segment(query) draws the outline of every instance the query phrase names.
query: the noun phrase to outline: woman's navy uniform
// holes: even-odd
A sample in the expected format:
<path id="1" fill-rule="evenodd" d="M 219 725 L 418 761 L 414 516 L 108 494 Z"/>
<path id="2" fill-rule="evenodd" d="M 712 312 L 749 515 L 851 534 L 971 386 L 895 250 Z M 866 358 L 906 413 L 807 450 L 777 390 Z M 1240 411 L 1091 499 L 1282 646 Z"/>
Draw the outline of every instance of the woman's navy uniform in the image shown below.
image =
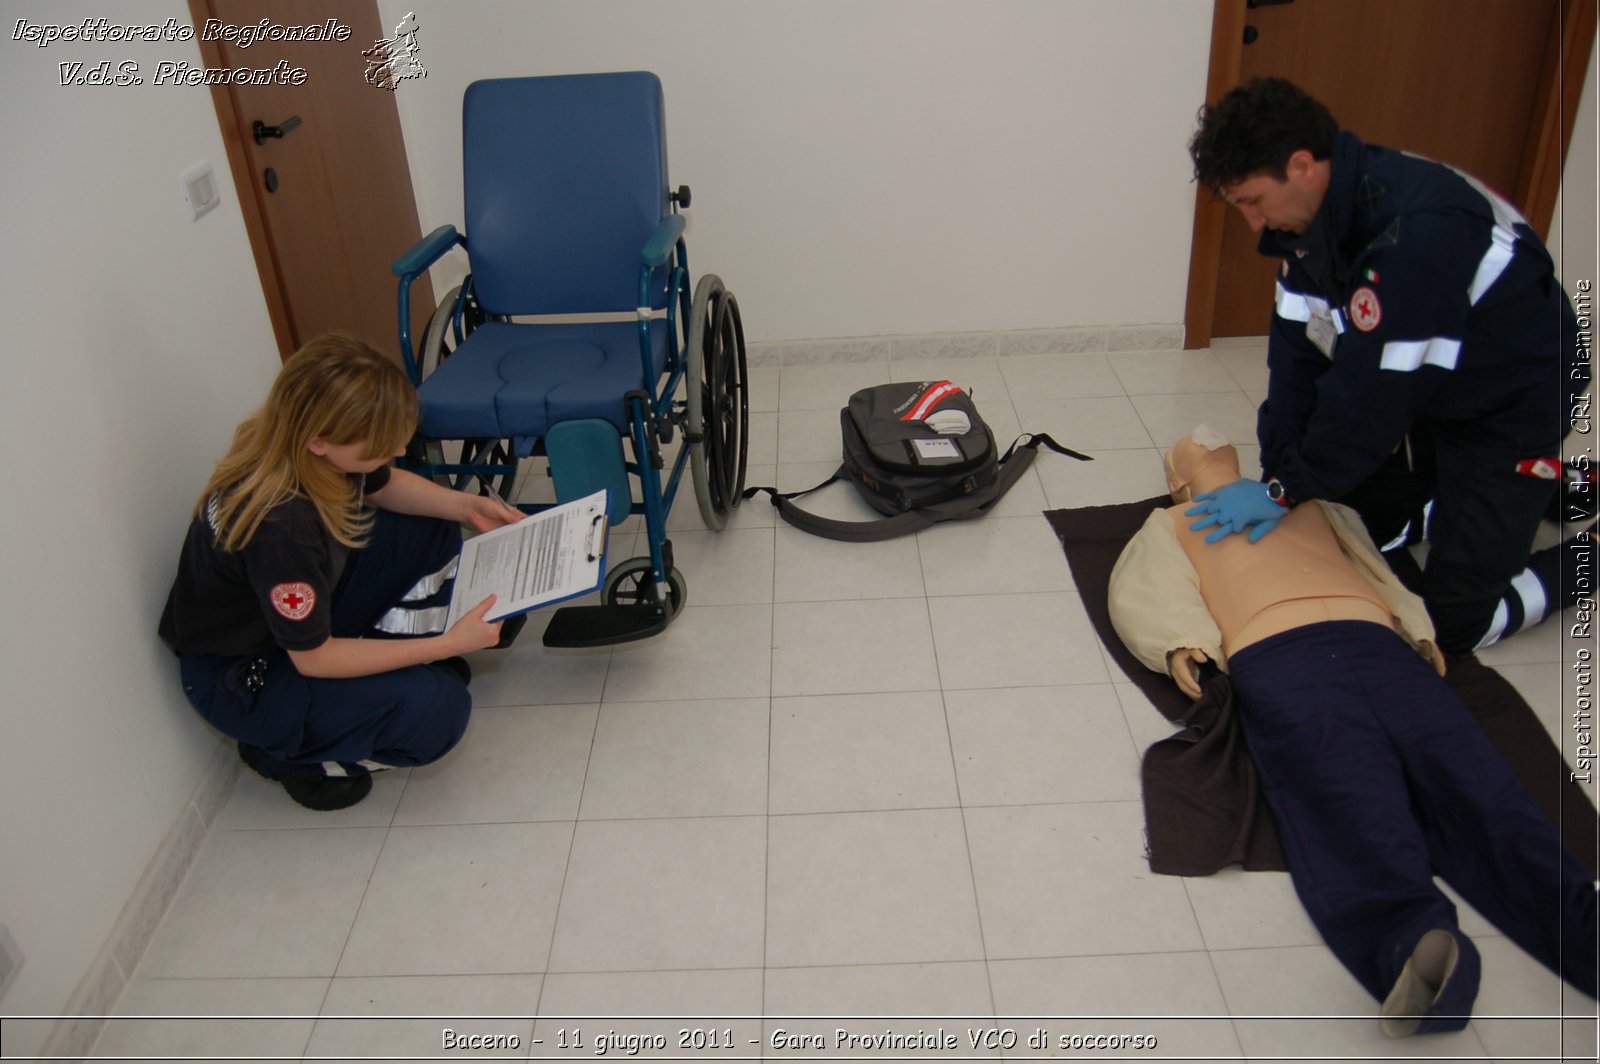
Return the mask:
<path id="1" fill-rule="evenodd" d="M 245 762 L 267 777 L 287 781 L 368 774 L 372 769 L 426 764 L 445 755 L 465 733 L 471 704 L 462 673 L 444 664 L 420 665 L 364 677 L 324 679 L 301 676 L 286 651 L 312 649 L 330 638 L 389 638 L 428 635 L 443 631 L 461 539 L 459 526 L 444 520 L 378 511 L 366 546 L 346 549 L 329 535 L 309 500 L 294 497 L 272 510 L 244 548 L 230 552 L 217 550 L 210 508 L 192 521 L 158 632 L 179 657 L 184 691 L 198 712 L 217 729 L 238 741 Z M 388 467 L 353 477 L 358 491 L 377 492 L 388 482 Z"/>

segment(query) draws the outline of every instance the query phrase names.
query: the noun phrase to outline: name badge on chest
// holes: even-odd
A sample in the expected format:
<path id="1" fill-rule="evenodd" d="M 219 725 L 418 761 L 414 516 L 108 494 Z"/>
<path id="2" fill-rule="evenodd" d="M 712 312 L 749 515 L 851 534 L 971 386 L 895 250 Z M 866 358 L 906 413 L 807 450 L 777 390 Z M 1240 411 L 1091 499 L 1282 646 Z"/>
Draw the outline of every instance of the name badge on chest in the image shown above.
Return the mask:
<path id="1" fill-rule="evenodd" d="M 1306 325 L 1307 338 L 1327 357 L 1332 360 L 1334 347 L 1339 335 L 1339 330 L 1332 317 L 1333 311 L 1327 306 L 1312 309 Z"/>

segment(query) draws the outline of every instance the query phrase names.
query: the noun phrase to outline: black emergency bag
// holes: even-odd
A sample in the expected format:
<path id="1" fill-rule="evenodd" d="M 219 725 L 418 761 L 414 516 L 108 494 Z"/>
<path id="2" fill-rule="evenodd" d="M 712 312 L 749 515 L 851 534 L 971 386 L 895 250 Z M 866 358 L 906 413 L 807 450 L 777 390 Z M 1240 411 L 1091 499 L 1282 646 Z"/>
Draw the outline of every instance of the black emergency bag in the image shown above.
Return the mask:
<path id="1" fill-rule="evenodd" d="M 941 521 L 982 516 L 998 501 L 1030 465 L 1040 446 L 1085 462 L 1092 458 L 1058 444 L 1046 434 L 1023 434 L 1000 456 L 991 430 L 977 410 L 969 394 L 949 381 L 890 383 L 855 392 L 841 411 L 843 463 L 829 479 L 804 491 L 781 493 L 768 486 L 746 489 L 744 498 L 765 492 L 786 522 L 813 535 L 849 542 L 878 541 L 917 531 Z M 840 521 L 804 511 L 793 500 L 840 480 L 849 481 L 868 505 L 888 517 L 874 521 Z"/>

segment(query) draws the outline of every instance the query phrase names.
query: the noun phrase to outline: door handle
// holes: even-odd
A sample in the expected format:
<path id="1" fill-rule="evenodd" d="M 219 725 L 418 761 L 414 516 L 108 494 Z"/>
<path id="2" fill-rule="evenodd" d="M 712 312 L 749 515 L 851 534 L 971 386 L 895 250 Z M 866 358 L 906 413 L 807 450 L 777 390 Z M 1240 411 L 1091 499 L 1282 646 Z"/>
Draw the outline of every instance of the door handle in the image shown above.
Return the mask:
<path id="1" fill-rule="evenodd" d="M 303 120 L 296 114 L 276 126 L 269 126 L 259 119 L 254 121 L 252 128 L 252 134 L 255 141 L 258 145 L 264 144 L 267 138 L 280 139 L 286 134 L 299 126 Z"/>
<path id="2" fill-rule="evenodd" d="M 1289 4 L 1294 2 L 1294 0 L 1247 0 L 1247 9 L 1255 9 L 1260 7 L 1284 5 Z"/>

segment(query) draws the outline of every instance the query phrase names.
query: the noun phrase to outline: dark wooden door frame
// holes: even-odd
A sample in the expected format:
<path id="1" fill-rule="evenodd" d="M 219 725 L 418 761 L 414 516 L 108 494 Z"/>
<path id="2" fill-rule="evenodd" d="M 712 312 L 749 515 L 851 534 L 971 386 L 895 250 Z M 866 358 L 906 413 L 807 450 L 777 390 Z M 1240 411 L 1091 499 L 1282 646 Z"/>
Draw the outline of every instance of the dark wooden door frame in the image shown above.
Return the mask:
<path id="1" fill-rule="evenodd" d="M 231 86 L 213 84 L 210 89 L 233 182 L 280 357 L 286 360 L 307 337 L 300 335 L 305 307 L 298 318 L 294 308 L 295 291 L 279 241 L 287 239 L 281 229 L 275 233 L 259 177 L 259 160 L 248 141 L 250 124 L 238 92 Z M 385 123 L 392 123 L 394 142 L 377 140 L 384 153 L 398 148 L 400 171 L 404 179 L 404 199 L 412 235 L 395 250 L 401 250 L 420 236 L 414 198 L 393 92 L 385 94 L 373 89 L 377 99 L 387 96 Z M 419 335 L 433 309 L 431 281 L 425 273 L 412 287 L 412 334 Z M 225 68 L 237 65 L 237 56 L 229 56 L 222 41 L 207 40 L 198 31 L 195 36 L 205 68 Z M 187 0 L 190 16 L 197 31 L 211 18 L 217 17 L 217 0 Z M 374 27 L 379 18 L 376 0 L 345 4 L 339 12 L 347 23 L 359 25 L 365 20 L 365 11 L 352 13 L 351 8 L 369 5 Z M 371 335 L 366 338 L 392 355 L 396 353 L 397 325 L 389 325 L 385 334 L 392 340 L 387 345 Z M 323 146 L 326 152 L 350 150 L 353 146 L 348 139 Z M 390 320 L 397 321 L 395 310 L 389 311 Z"/>
<path id="2" fill-rule="evenodd" d="M 284 284 L 271 251 L 272 243 L 266 219 L 254 191 L 256 183 L 254 167 L 242 138 L 237 106 L 227 86 L 214 84 L 209 87 L 218 119 L 227 158 L 274 333 L 281 357 L 287 358 L 296 348 Z M 196 36 L 204 68 L 227 67 L 221 42 L 207 40 L 198 32 Z M 193 24 L 198 30 L 213 15 L 204 0 L 186 0 Z"/>
<path id="3" fill-rule="evenodd" d="M 1512 197 L 1540 236 L 1547 236 L 1559 192 L 1564 164 L 1596 34 L 1597 0 L 1561 0 L 1560 14 L 1553 24 L 1533 117 L 1538 126 L 1528 140 L 1528 148 Z M 1197 186 L 1185 314 L 1185 349 L 1206 348 L 1211 344 L 1226 206 Z M 1243 37 L 1247 13 L 1245 0 L 1215 0 L 1205 101 L 1214 102 L 1238 81 L 1242 62 Z"/>

